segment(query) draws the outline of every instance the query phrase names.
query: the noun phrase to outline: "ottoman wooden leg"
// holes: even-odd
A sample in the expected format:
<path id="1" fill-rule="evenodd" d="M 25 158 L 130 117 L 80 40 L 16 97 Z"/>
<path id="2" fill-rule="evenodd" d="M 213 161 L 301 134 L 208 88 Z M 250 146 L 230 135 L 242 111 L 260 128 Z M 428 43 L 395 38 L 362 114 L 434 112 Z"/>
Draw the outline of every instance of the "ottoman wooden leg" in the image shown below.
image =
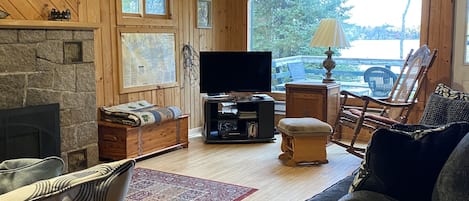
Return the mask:
<path id="1" fill-rule="evenodd" d="M 291 137 L 288 136 L 282 133 L 281 151 L 283 152 L 277 157 L 281 160 L 284 161 L 288 160 L 292 158 L 292 154 L 291 143 L 292 142 Z"/>
<path id="2" fill-rule="evenodd" d="M 289 153 L 283 152 L 285 153 L 281 153 L 278 157 L 280 160 L 285 161 L 290 159 L 291 157 L 290 158 Z"/>
<path id="3" fill-rule="evenodd" d="M 286 152 L 287 151 L 288 137 L 288 136 L 283 133 L 280 135 L 282 136 L 281 149 L 282 152 Z"/>
<path id="4" fill-rule="evenodd" d="M 290 166 L 292 167 L 297 166 L 297 162 L 294 160 L 292 159 L 287 161 L 286 160 L 285 165 Z"/>

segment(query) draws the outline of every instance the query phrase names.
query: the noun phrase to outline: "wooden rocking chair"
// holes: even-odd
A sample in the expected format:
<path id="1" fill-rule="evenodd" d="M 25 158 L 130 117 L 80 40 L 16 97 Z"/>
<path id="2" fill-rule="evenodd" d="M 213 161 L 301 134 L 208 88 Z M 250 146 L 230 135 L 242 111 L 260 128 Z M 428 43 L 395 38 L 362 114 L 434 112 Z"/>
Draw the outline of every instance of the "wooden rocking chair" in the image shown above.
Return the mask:
<path id="1" fill-rule="evenodd" d="M 393 86 L 388 97 L 380 99 L 373 98 L 369 96 L 360 96 L 344 90 L 340 92 L 341 97 L 339 113 L 334 126 L 334 130 L 331 137 L 331 141 L 343 147 L 347 148 L 347 151 L 363 159 L 365 149 L 354 146 L 362 128 L 367 129 L 370 133 L 379 128 L 388 127 L 396 123 L 406 123 L 410 112 L 415 104 L 423 82 L 429 69 L 433 63 L 437 53 L 436 49 L 431 51 L 425 44 L 414 53 L 412 49 L 404 61 L 401 72 Z M 349 144 L 341 140 L 342 125 L 353 129 L 353 135 Z M 360 105 L 350 105 L 350 96 L 362 103 Z"/>

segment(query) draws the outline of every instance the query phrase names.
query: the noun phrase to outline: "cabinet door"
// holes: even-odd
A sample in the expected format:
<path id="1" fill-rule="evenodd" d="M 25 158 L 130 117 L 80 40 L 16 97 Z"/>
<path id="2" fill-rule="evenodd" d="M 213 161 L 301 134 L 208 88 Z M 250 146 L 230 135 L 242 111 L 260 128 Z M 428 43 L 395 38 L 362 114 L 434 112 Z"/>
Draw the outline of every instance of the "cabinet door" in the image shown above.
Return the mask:
<path id="1" fill-rule="evenodd" d="M 274 102 L 272 101 L 268 101 L 264 102 L 258 103 L 258 138 L 272 138 L 274 134 Z"/>
<path id="2" fill-rule="evenodd" d="M 328 91 L 327 100 L 327 110 L 325 113 L 325 118 L 327 118 L 327 122 L 331 125 L 334 125 L 339 111 L 340 89 L 339 87 L 335 87 L 337 88 L 333 88 Z"/>
<path id="3" fill-rule="evenodd" d="M 289 96 L 287 102 L 287 106 L 286 113 L 287 117 L 313 117 L 319 119 L 323 121 L 327 121 L 324 110 L 324 97 L 322 94 L 310 93 L 296 92 L 292 92 Z"/>
<path id="4" fill-rule="evenodd" d="M 218 102 L 213 102 L 205 101 L 204 104 L 204 126 L 203 135 L 208 139 L 218 139 L 218 119 L 219 121 L 218 112 Z"/>

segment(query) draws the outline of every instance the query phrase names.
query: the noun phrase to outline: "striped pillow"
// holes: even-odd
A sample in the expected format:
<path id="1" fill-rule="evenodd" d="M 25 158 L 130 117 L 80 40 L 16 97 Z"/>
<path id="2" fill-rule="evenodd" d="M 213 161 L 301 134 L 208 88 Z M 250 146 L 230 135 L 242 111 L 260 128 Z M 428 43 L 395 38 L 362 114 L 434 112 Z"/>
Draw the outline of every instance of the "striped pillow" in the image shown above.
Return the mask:
<path id="1" fill-rule="evenodd" d="M 42 180 L 32 184 L 17 189 L 4 194 L 0 196 L 0 200 L 90 200 L 97 201 L 124 200 L 128 188 L 135 164 L 135 160 L 131 159 L 125 159 L 119 161 L 101 164 L 84 170 L 67 174 L 46 180 Z"/>

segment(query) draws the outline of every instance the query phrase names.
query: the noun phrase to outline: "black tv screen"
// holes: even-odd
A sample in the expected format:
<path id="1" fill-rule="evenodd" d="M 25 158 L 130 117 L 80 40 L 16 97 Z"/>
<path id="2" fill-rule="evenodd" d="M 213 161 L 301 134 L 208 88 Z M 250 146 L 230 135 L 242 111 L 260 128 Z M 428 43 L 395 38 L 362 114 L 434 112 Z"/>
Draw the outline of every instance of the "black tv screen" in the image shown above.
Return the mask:
<path id="1" fill-rule="evenodd" d="M 271 92 L 271 72 L 272 56 L 271 52 L 239 51 L 202 51 L 200 54 L 200 92 L 203 93 L 213 94 L 235 92 Z"/>

